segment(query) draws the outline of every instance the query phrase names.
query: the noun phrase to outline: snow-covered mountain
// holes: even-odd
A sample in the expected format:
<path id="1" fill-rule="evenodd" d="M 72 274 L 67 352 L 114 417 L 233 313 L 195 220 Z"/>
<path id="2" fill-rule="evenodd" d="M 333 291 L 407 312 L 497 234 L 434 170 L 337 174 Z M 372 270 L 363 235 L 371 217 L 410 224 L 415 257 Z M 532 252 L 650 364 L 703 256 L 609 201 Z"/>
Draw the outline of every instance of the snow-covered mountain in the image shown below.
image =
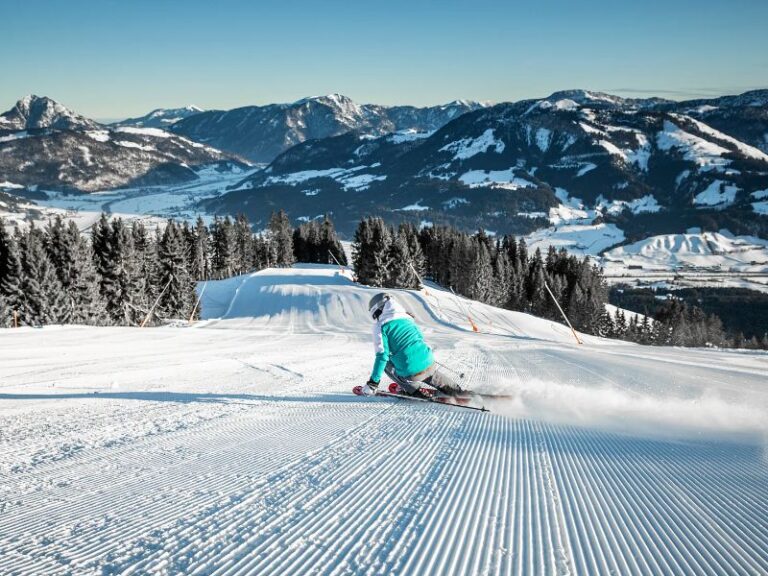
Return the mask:
<path id="1" fill-rule="evenodd" d="M 247 211 L 257 222 L 268 216 L 268 206 L 282 205 L 295 217 L 333 212 L 341 228 L 346 231 L 363 215 L 377 212 L 394 220 L 406 216 L 420 220 L 450 222 L 469 229 L 481 227 L 498 232 L 522 233 L 544 225 L 598 219 L 622 224 L 630 237 L 642 238 L 651 232 L 678 233 L 692 226 L 731 227 L 735 233 L 768 234 L 768 225 L 756 207 L 754 192 L 768 189 L 768 154 L 684 113 L 659 110 L 668 104 L 660 99 L 634 100 L 585 91 L 559 92 L 545 99 L 501 104 L 462 115 L 433 133 L 408 131 L 375 137 L 360 132 L 301 143 L 278 156 L 269 166 L 251 176 L 232 192 L 213 201 L 212 208 L 219 211 Z"/>
<path id="2" fill-rule="evenodd" d="M 74 112 L 57 102 L 47 97 L 41 97 L 34 95 L 27 95 L 18 101 L 14 107 L 0 116 L 0 132 L 49 129 L 62 130 L 76 130 L 99 129 L 99 124 Z"/>
<path id="3" fill-rule="evenodd" d="M 119 127 L 103 126 L 72 111 L 47 97 L 28 96 L 19 101 L 14 108 L 0 116 L 0 182 L 6 188 L 25 187 L 89 192 L 127 186 L 139 186 L 175 183 L 196 179 L 196 167 L 219 162 L 243 164 L 231 156 L 213 148 L 157 128 Z"/>
<path id="4" fill-rule="evenodd" d="M 332 94 L 326 96 L 306 98 L 287 104 L 273 104 L 262 106 L 250 106 L 224 111 L 213 111 L 203 112 L 175 123 L 170 130 L 176 133 L 261 163 L 270 162 L 278 155 L 292 146 L 311 139 L 320 139 L 354 131 L 376 136 L 400 130 L 433 131 L 462 114 L 480 108 L 481 104 L 468 101 L 455 101 L 444 105 L 421 108 L 410 106 L 387 106 L 359 104 L 344 95 Z"/>
<path id="5" fill-rule="evenodd" d="M 703 99 L 681 102 L 674 105 L 676 111 L 690 115 L 699 119 L 711 126 L 763 151 L 768 153 L 768 90 L 754 90 L 740 95 L 728 96 L 712 99 Z"/>
<path id="6" fill-rule="evenodd" d="M 130 126 L 138 127 L 164 128 L 179 121 L 204 111 L 202 109 L 192 105 L 179 108 L 158 108 L 143 116 L 134 118 L 130 118 L 111 124 L 111 126 L 120 127 Z"/>

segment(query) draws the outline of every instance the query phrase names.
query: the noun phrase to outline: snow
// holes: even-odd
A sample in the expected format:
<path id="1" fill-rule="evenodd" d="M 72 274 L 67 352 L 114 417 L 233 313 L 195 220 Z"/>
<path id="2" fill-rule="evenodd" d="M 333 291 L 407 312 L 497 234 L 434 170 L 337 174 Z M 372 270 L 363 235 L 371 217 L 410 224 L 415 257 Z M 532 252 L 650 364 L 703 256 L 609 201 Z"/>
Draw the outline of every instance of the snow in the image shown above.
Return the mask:
<path id="1" fill-rule="evenodd" d="M 88 147 L 84 146 L 77 146 L 77 147 L 81 152 L 83 156 L 85 164 L 89 166 L 93 164 L 92 156 Z"/>
<path id="2" fill-rule="evenodd" d="M 768 201 L 764 201 L 762 202 L 757 202 L 751 203 L 754 212 L 764 215 L 768 215 Z"/>
<path id="3" fill-rule="evenodd" d="M 759 200 L 765 199 L 768 198 L 768 189 L 764 189 L 766 190 L 758 190 L 751 193 L 751 195 L 754 199 Z"/>
<path id="4" fill-rule="evenodd" d="M 115 144 L 123 147 L 139 149 L 145 151 L 149 151 L 156 150 L 156 148 L 148 145 L 144 145 L 130 141 L 115 141 Z"/>
<path id="5" fill-rule="evenodd" d="M 387 141 L 391 143 L 398 144 L 429 138 L 435 131 L 419 132 L 414 129 L 409 129 L 403 131 L 395 132 L 387 137 Z"/>
<path id="6" fill-rule="evenodd" d="M 538 128 L 535 136 L 537 145 L 542 152 L 546 152 L 549 148 L 551 141 L 552 136 L 552 132 L 548 129 L 544 128 Z"/>
<path id="7" fill-rule="evenodd" d="M 597 168 L 597 165 L 593 163 L 583 163 L 579 169 L 576 175 L 576 177 L 580 177 Z"/>
<path id="8" fill-rule="evenodd" d="M 540 229 L 525 237 L 531 251 L 540 248 L 544 254 L 553 245 L 556 249 L 565 248 L 569 253 L 579 256 L 592 256 L 625 240 L 624 232 L 614 224 L 567 223 L 548 228 Z M 554 220 L 551 208 L 550 213 L 550 221 Z"/>
<path id="9" fill-rule="evenodd" d="M 612 143 L 606 140 L 599 140 L 599 145 L 605 149 L 608 153 L 612 155 L 617 156 L 626 162 L 628 162 L 627 155 L 620 149 Z"/>
<path id="10" fill-rule="evenodd" d="M 715 180 L 703 191 L 699 193 L 694 197 L 693 202 L 695 205 L 706 206 L 726 206 L 732 204 L 739 189 L 736 185 L 728 184 L 719 180 Z"/>
<path id="11" fill-rule="evenodd" d="M 85 132 L 86 135 L 92 139 L 101 142 L 106 142 L 110 140 L 110 132 L 106 130 L 90 130 Z"/>
<path id="12" fill-rule="evenodd" d="M 470 204 L 470 201 L 465 198 L 459 197 L 455 197 L 441 203 L 447 209 L 453 209 L 460 205 Z"/>
<path id="13" fill-rule="evenodd" d="M 640 170 L 647 172 L 648 170 L 648 164 L 651 154 L 651 149 L 650 144 L 646 137 L 641 133 L 636 133 L 636 137 L 639 142 L 639 147 L 634 150 L 622 150 L 626 156 L 628 161 L 637 165 Z"/>
<path id="14" fill-rule="evenodd" d="M 515 172 L 516 168 L 508 168 L 510 169 L 496 171 L 474 170 L 469 171 L 461 175 L 459 179 L 462 183 L 472 188 L 484 187 L 488 186 L 502 188 L 512 190 L 529 187 L 537 187 L 535 184 L 523 178 L 515 176 Z"/>
<path id="15" fill-rule="evenodd" d="M 431 209 L 427 206 L 422 206 L 421 204 L 421 200 L 420 200 L 415 203 L 404 207 L 397 210 L 404 211 L 421 211 L 427 210 Z"/>
<path id="16" fill-rule="evenodd" d="M 241 181 L 248 173 L 241 170 L 221 173 L 214 167 L 202 167 L 197 172 L 198 180 L 177 185 L 120 189 L 84 194 L 71 195 L 56 191 L 45 191 L 47 199 L 31 201 L 25 200 L 20 204 L 20 212 L 0 211 L 0 216 L 10 223 L 25 226 L 32 220 L 39 226 L 44 226 L 50 218 L 60 214 L 65 220 L 73 220 L 81 230 L 85 230 L 98 220 L 103 210 L 114 217 L 118 216 L 128 221 L 140 220 L 151 228 L 162 227 L 169 217 L 193 221 L 199 216 L 210 222 L 214 215 L 202 212 L 199 203 L 202 199 L 218 196 L 226 192 L 227 187 Z"/>
<path id="17" fill-rule="evenodd" d="M 23 189 L 26 187 L 9 181 L 2 181 L 4 182 L 0 182 L 0 189 Z"/>
<path id="18" fill-rule="evenodd" d="M 579 122 L 579 125 L 586 133 L 599 136 L 606 136 L 606 132 L 589 124 L 583 122 Z"/>
<path id="19" fill-rule="evenodd" d="M 633 214 L 650 213 L 655 213 L 661 210 L 661 208 L 654 196 L 649 194 L 631 201 L 615 200 L 609 202 L 601 196 L 598 197 L 596 210 L 608 214 L 617 215 L 621 213 L 626 209 L 630 210 Z"/>
<path id="20" fill-rule="evenodd" d="M 721 157 L 725 154 L 731 153 L 728 149 L 687 132 L 668 120 L 664 120 L 664 130 L 657 133 L 656 143 L 659 149 L 667 151 L 676 149 L 683 153 L 684 159 L 695 163 L 701 171 L 723 171 L 732 161 Z"/>
<path id="21" fill-rule="evenodd" d="M 26 138 L 30 136 L 27 131 L 20 131 L 4 136 L 0 136 L 0 143 L 13 141 Z"/>
<path id="22" fill-rule="evenodd" d="M 368 189 L 371 183 L 378 181 L 382 181 L 386 180 L 387 176 L 383 175 L 360 174 L 348 177 L 340 178 L 338 179 L 343 185 L 346 191 L 350 189 L 360 191 Z"/>
<path id="23" fill-rule="evenodd" d="M 265 185 L 279 183 L 283 183 L 295 186 L 316 178 L 330 178 L 335 180 L 341 184 L 345 190 L 355 190 L 360 191 L 368 189 L 372 182 L 385 180 L 387 175 L 357 174 L 362 170 L 373 166 L 359 166 L 351 168 L 333 168 L 317 170 L 308 170 L 280 175 L 271 176 L 265 180 Z"/>
<path id="24" fill-rule="evenodd" d="M 555 225 L 586 220 L 591 220 L 595 218 L 597 214 L 593 211 L 588 211 L 581 200 L 570 196 L 566 189 L 555 187 L 555 195 L 561 203 L 559 206 L 550 208 L 549 213 L 550 222 Z"/>
<path id="25" fill-rule="evenodd" d="M 564 98 L 553 102 L 546 100 L 540 101 L 532 105 L 523 115 L 526 115 L 536 108 L 543 110 L 572 111 L 578 110 L 579 105 L 571 99 Z"/>
<path id="26" fill-rule="evenodd" d="M 173 136 L 172 134 L 161 129 L 157 128 L 122 127 L 119 127 L 114 130 L 116 132 L 148 136 L 159 138 L 168 138 Z"/>
<path id="27" fill-rule="evenodd" d="M 486 153 L 489 148 L 493 147 L 496 153 L 502 153 L 505 148 L 504 142 L 495 138 L 493 129 L 486 129 L 483 134 L 475 138 L 466 138 L 452 142 L 440 148 L 440 151 L 454 152 L 454 160 L 465 160 L 481 153 Z"/>
<path id="28" fill-rule="evenodd" d="M 688 118 L 700 131 L 719 140 L 727 142 L 731 144 L 738 150 L 747 157 L 768 163 L 768 155 L 757 148 L 748 145 L 734 138 L 712 128 L 706 124 L 692 118 Z"/>
<path id="29" fill-rule="evenodd" d="M 630 244 L 613 249 L 605 253 L 605 259 L 609 262 L 620 262 L 623 267 L 640 266 L 644 271 L 657 270 L 688 269 L 711 270 L 721 272 L 761 272 L 768 273 L 768 240 L 747 236 L 735 236 L 725 229 L 715 232 L 702 232 L 698 230 L 680 234 L 671 234 L 655 236 Z"/>
<path id="30" fill-rule="evenodd" d="M 574 101 L 570 99 L 560 99 L 553 103 L 552 107 L 557 110 L 566 111 L 574 111 L 578 110 L 578 104 Z"/>
<path id="31" fill-rule="evenodd" d="M 628 323 L 635 318 L 638 323 L 642 323 L 646 317 L 644 314 L 638 313 L 609 304 L 605 304 L 605 308 L 611 316 L 611 317 L 615 319 L 619 311 L 622 311 L 625 317 L 627 323 Z M 650 317 L 647 317 L 650 324 L 654 323 L 654 319 Z"/>
<path id="32" fill-rule="evenodd" d="M 355 285 L 334 266 L 300 266 L 207 283 L 202 303 L 205 320 L 194 327 L 132 328 L 56 327 L 0 331 L 0 420 L 3 432 L 0 454 L 0 558 L 8 574 L 392 574 L 687 573 L 765 573 L 764 514 L 767 504 L 765 454 L 768 356 L 763 353 L 645 347 L 589 337 L 578 347 L 564 325 L 459 299 L 433 286 L 422 292 L 397 291 L 444 364 L 465 373 L 465 387 L 507 396 L 485 402 L 494 412 L 483 414 L 446 406 L 352 396 L 349 388 L 367 378 L 372 358 L 366 303 L 376 289 Z M 465 314 L 471 314 L 482 333 L 471 332 Z"/>

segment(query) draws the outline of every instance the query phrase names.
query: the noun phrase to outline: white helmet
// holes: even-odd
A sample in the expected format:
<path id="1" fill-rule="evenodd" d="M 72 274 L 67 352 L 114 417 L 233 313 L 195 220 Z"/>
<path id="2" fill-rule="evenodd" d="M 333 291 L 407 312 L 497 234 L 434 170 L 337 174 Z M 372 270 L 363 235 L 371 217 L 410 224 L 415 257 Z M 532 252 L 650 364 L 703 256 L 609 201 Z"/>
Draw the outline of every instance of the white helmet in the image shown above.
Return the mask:
<path id="1" fill-rule="evenodd" d="M 379 316 L 380 316 L 387 301 L 394 299 L 388 293 L 381 292 L 372 297 L 369 302 L 369 313 L 373 320 L 378 320 Z"/>

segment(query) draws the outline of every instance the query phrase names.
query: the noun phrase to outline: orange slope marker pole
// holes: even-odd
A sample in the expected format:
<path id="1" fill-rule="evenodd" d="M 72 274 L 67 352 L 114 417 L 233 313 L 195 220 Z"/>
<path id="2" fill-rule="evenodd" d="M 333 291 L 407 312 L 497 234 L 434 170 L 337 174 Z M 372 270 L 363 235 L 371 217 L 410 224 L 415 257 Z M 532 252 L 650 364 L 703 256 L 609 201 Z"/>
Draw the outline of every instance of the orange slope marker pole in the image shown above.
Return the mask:
<path id="1" fill-rule="evenodd" d="M 451 286 L 450 289 L 456 300 L 460 308 L 467 318 L 472 328 L 473 332 L 479 333 L 479 329 L 473 320 L 468 312 L 461 303 L 460 300 Z"/>
<path id="2" fill-rule="evenodd" d="M 575 330 L 554 295 L 545 280 L 544 284 L 547 291 L 556 305 L 572 332 L 572 333 L 578 344 L 584 344 L 579 338 Z"/>
<path id="3" fill-rule="evenodd" d="M 329 255 L 331 256 L 334 261 L 338 266 L 341 274 L 343 275 L 345 271 L 344 267 L 340 264 L 338 260 L 335 256 L 332 251 L 328 250 Z"/>
<path id="4" fill-rule="evenodd" d="M 192 324 L 196 312 L 200 304 L 202 298 L 207 287 L 208 282 L 206 281 L 197 299 L 194 307 L 190 315 L 189 320 L 189 324 Z"/>
<path id="5" fill-rule="evenodd" d="M 171 282 L 172 278 L 170 278 L 152 306 L 144 319 L 140 325 L 140 329 L 141 328 L 145 327 L 152 315 L 156 306 L 157 306 L 165 292 L 169 286 Z"/>

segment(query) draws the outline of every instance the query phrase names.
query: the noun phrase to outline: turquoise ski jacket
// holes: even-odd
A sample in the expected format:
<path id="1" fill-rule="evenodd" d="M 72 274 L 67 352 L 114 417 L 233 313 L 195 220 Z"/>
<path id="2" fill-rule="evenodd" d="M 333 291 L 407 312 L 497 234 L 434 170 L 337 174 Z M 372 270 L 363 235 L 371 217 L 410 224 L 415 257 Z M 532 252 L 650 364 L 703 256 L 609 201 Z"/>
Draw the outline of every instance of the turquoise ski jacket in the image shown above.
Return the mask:
<path id="1" fill-rule="evenodd" d="M 387 362 L 391 362 L 397 374 L 406 378 L 424 371 L 434 363 L 434 357 L 431 349 L 424 340 L 423 334 L 414 321 L 396 301 L 388 300 L 381 315 L 373 327 L 373 339 L 376 356 L 370 379 L 375 382 L 380 382 Z"/>

